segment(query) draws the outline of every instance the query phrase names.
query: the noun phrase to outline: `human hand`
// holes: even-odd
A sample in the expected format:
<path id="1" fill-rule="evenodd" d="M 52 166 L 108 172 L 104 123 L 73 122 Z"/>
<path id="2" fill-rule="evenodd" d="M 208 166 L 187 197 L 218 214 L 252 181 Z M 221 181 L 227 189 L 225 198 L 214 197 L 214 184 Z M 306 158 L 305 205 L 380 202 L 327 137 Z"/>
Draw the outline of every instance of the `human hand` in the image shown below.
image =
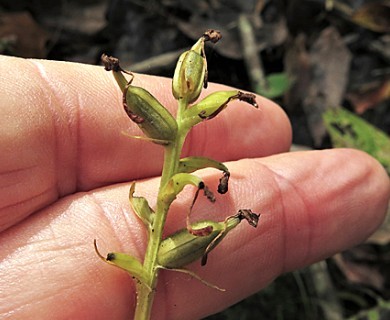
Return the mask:
<path id="1" fill-rule="evenodd" d="M 121 95 L 111 74 L 98 67 L 67 63 L 0 57 L 1 78 L 0 157 L 0 319 L 131 319 L 134 310 L 135 296 L 134 282 L 125 272 L 102 263 L 93 251 L 93 239 L 97 239 L 100 252 L 116 251 L 130 253 L 141 258 L 146 246 L 146 238 L 142 224 L 131 211 L 128 201 L 129 180 L 143 179 L 137 183 L 137 194 L 147 197 L 152 206 L 158 189 L 158 176 L 162 162 L 162 150 L 159 146 L 125 137 L 120 131 L 139 134 L 138 128 L 128 119 L 121 106 Z M 227 163 L 231 176 L 228 195 L 218 196 L 215 205 L 199 198 L 192 215 L 193 220 L 209 219 L 220 220 L 242 208 L 250 208 L 262 214 L 257 230 L 239 225 L 210 255 L 206 267 L 194 262 L 190 268 L 207 280 L 227 290 L 222 294 L 185 275 L 167 271 L 161 271 L 154 307 L 154 319 L 197 319 L 220 310 L 265 286 L 281 273 L 308 265 L 359 243 L 368 237 L 382 222 L 388 204 L 390 189 L 388 176 L 376 161 L 362 152 L 344 149 L 287 153 L 291 142 L 291 128 L 282 110 L 271 102 L 259 97 L 260 111 L 233 103 L 215 119 L 195 127 L 184 148 L 186 154 L 208 156 Z M 143 86 L 173 110 L 175 105 L 168 79 L 138 75 L 134 83 Z M 187 189 L 172 205 L 165 228 L 168 234 L 184 226 L 186 213 L 192 200 L 193 190 Z M 220 174 L 212 170 L 203 170 L 199 173 L 214 188 Z M 208 91 L 220 89 L 218 85 L 210 85 Z"/>

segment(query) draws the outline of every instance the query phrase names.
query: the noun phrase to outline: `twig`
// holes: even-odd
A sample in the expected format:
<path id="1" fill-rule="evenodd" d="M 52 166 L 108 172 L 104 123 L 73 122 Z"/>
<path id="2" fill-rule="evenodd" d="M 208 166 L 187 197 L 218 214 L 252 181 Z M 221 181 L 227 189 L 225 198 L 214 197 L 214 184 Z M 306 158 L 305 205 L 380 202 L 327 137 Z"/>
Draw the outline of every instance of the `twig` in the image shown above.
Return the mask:
<path id="1" fill-rule="evenodd" d="M 134 72 L 153 72 L 153 70 L 156 70 L 170 65 L 174 65 L 174 64 L 179 56 L 182 52 L 188 50 L 188 48 L 184 48 L 176 51 L 173 51 L 165 53 L 149 58 L 137 63 L 130 66 L 125 67 L 125 69 L 131 70 Z"/>
<path id="2" fill-rule="evenodd" d="M 263 69 L 262 63 L 258 55 L 258 52 L 256 46 L 256 41 L 251 23 L 245 15 L 241 14 L 239 17 L 238 26 L 241 38 L 243 51 L 244 60 L 246 65 L 247 70 L 251 83 L 253 89 L 260 88 L 267 88 L 268 86 Z"/>
<path id="3" fill-rule="evenodd" d="M 327 265 L 325 260 L 312 265 L 309 269 L 312 276 L 316 292 L 321 302 L 321 307 L 324 314 L 324 318 L 328 320 L 341 320 L 343 319 L 341 306 L 336 294 L 335 289 L 329 276 Z"/>

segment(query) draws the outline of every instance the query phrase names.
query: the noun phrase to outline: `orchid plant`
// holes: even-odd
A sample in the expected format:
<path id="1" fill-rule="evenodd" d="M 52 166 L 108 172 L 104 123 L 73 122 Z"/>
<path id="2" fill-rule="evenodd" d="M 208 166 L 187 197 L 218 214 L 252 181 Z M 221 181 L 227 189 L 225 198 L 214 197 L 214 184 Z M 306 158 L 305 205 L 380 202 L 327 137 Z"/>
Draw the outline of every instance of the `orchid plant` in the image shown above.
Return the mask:
<path id="1" fill-rule="evenodd" d="M 205 284 L 218 290 L 224 290 L 204 280 L 185 267 L 200 258 L 202 266 L 206 264 L 208 255 L 232 229 L 245 219 L 253 228 L 258 225 L 259 214 L 254 213 L 249 209 L 241 209 L 235 214 L 229 216 L 223 221 L 215 221 L 209 220 L 190 223 L 189 215 L 199 193 L 202 192 L 211 202 L 215 202 L 215 196 L 202 179 L 192 173 L 209 166 L 222 172 L 217 191 L 221 194 L 228 192 L 229 170 L 224 164 L 206 157 L 191 157 L 181 158 L 181 151 L 187 135 L 192 128 L 199 123 L 214 118 L 234 100 L 240 100 L 258 108 L 254 95 L 236 90 L 214 92 L 197 102 L 203 88 L 207 88 L 207 64 L 204 47 L 206 42 L 216 43 L 221 37 L 220 31 L 207 30 L 191 48 L 179 57 L 172 82 L 172 92 L 178 104 L 176 118 L 150 93 L 143 88 L 131 85 L 135 75 L 122 69 L 118 59 L 103 54 L 102 60 L 106 70 L 112 71 L 123 95 L 123 106 L 129 118 L 140 127 L 145 136 L 135 138 L 146 140 L 161 146 L 164 150 L 164 161 L 157 200 L 155 209 L 150 207 L 146 198 L 134 195 L 136 186 L 135 182 L 131 184 L 129 198 L 132 209 L 143 223 L 148 234 L 148 244 L 143 261 L 124 253 L 113 252 L 104 257 L 99 253 L 95 240 L 95 249 L 100 258 L 106 262 L 127 271 L 137 281 L 137 302 L 134 319 L 150 319 L 159 271 L 170 270 L 189 274 Z M 187 216 L 185 228 L 163 238 L 164 225 L 172 203 L 187 184 L 197 188 Z M 129 81 L 125 76 L 131 77 Z"/>

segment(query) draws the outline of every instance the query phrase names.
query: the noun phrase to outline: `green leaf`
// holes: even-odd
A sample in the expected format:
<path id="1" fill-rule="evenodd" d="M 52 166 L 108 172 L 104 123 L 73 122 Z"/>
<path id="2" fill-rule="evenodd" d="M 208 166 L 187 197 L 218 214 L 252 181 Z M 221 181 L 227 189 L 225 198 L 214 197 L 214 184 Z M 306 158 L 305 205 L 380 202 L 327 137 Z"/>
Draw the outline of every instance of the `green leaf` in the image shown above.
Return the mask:
<path id="1" fill-rule="evenodd" d="M 334 147 L 343 147 L 359 149 L 366 152 L 378 160 L 385 168 L 390 175 L 390 138 L 383 132 L 367 122 L 353 113 L 341 108 L 327 110 L 323 116 L 323 117 Z"/>
<path id="2" fill-rule="evenodd" d="M 268 83 L 268 87 L 266 88 L 258 87 L 256 88 L 256 92 L 267 98 L 274 98 L 278 97 L 282 95 L 287 91 L 291 84 L 289 79 L 286 73 L 275 73 L 268 75 L 266 78 L 266 82 Z"/>

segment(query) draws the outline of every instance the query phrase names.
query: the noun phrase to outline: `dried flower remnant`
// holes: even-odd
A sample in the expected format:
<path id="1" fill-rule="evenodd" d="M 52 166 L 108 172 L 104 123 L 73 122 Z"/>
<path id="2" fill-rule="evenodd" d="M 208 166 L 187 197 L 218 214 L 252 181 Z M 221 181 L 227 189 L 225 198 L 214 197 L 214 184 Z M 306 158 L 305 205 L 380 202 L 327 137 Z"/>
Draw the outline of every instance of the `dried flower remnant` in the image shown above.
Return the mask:
<path id="1" fill-rule="evenodd" d="M 216 43 L 222 38 L 222 33 L 221 35 L 220 31 L 213 29 L 209 29 L 205 31 L 203 35 L 204 41 L 210 41 L 215 44 Z"/>
<path id="2" fill-rule="evenodd" d="M 228 189 L 228 182 L 230 177 L 230 173 L 229 171 L 225 171 L 224 173 L 223 171 L 223 176 L 220 178 L 218 187 L 218 191 L 220 194 L 224 194 L 227 193 Z"/>

